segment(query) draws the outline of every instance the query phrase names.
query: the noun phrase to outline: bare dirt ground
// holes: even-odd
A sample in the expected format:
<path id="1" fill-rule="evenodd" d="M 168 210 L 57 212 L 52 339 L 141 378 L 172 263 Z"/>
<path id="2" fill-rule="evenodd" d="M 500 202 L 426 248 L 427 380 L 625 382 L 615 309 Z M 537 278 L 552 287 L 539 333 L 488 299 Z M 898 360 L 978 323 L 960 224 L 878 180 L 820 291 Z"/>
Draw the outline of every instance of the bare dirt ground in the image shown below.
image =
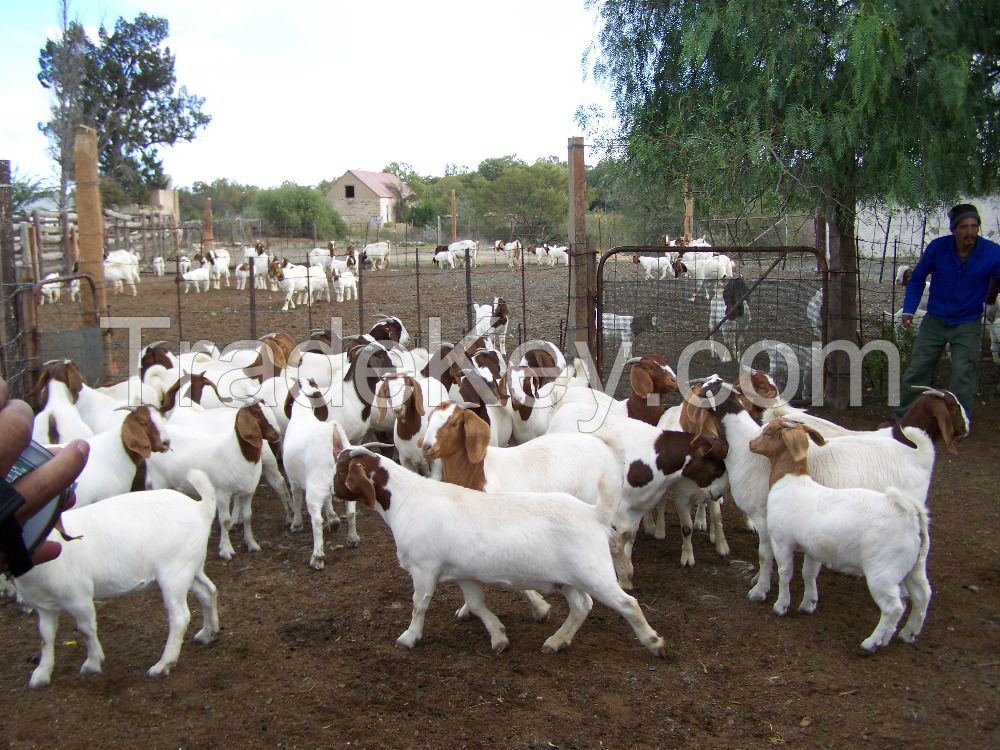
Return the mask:
<path id="1" fill-rule="evenodd" d="M 978 405 L 973 433 L 956 457 L 940 452 L 930 495 L 933 540 L 928 569 L 934 592 L 925 629 L 915 647 L 897 642 L 872 657 L 858 649 L 879 615 L 862 581 L 824 571 L 817 613 L 776 618 L 768 607 L 746 600 L 757 545 L 731 501 L 723 507 L 732 558 L 720 560 L 704 534 L 695 534 L 696 568 L 680 569 L 678 527 L 670 524 L 665 542 L 641 537 L 635 551 L 637 596 L 651 624 L 670 644 L 666 660 L 652 658 L 620 617 L 598 603 L 567 652 L 544 656 L 540 648 L 567 610 L 556 596 L 550 623 L 534 623 L 520 596 L 494 590 L 487 599 L 506 626 L 512 646 L 493 656 L 482 624 L 452 618 L 461 601 L 457 586 L 441 586 L 429 612 L 423 642 L 410 653 L 393 647 L 409 620 L 411 583 L 396 561 L 393 540 L 374 512 L 359 515 L 360 548 L 345 549 L 343 531 L 327 535 L 327 568 L 319 573 L 308 568 L 311 535 L 284 529 L 278 499 L 262 488 L 255 503 L 254 521 L 263 552 L 249 555 L 239 543 L 230 563 L 217 558 L 217 531 L 210 540 L 207 573 L 218 584 L 223 632 L 206 647 L 189 640 L 201 623 L 197 603 L 192 596 L 192 625 L 179 662 L 168 679 L 150 680 L 144 673 L 160 656 L 167 628 L 157 591 L 98 603 L 99 632 L 108 658 L 102 676 L 79 676 L 85 646 L 67 614 L 62 617 L 52 686 L 32 691 L 25 687 L 39 647 L 34 619 L 8 600 L 0 604 L 0 692 L 7 705 L 0 723 L 0 739 L 11 748 L 48 747 L 489 747 L 562 748 L 773 747 L 983 748 L 1000 746 L 1000 512 L 996 488 L 999 420 L 995 402 Z M 185 333 L 226 341 L 245 337 L 245 307 L 229 292 L 215 292 L 185 301 Z M 117 313 L 169 314 L 175 289 L 146 287 L 137 300 L 113 299 Z M 457 276 L 440 278 L 436 291 L 444 314 L 465 314 L 453 301 L 463 293 Z M 865 408 L 834 416 L 855 427 L 871 427 L 885 415 L 885 408 Z M 553 302 L 549 311 L 537 309 L 539 335 L 552 335 L 563 306 Z M 395 299 L 387 276 L 383 304 L 402 303 L 411 282 L 399 280 Z M 274 318 L 298 334 L 307 329 L 302 312 Z M 546 271 L 553 293 L 566 283 L 563 270 Z M 276 308 L 277 295 L 263 293 L 266 306 Z"/>

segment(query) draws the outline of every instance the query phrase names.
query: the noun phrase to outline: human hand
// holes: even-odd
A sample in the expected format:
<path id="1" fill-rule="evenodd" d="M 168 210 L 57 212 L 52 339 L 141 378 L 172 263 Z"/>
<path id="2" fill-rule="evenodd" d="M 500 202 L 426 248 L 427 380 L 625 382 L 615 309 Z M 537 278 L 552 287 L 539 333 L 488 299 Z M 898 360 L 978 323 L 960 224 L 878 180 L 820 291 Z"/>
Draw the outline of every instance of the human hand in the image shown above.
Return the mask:
<path id="1" fill-rule="evenodd" d="M 913 325 L 913 315 L 909 314 L 903 314 L 901 317 L 901 326 L 907 330 L 911 330 Z"/>
<path id="2" fill-rule="evenodd" d="M 988 323 L 993 323 L 997 317 L 998 307 L 996 303 L 986 304 L 984 310 L 984 317 Z"/>
<path id="3" fill-rule="evenodd" d="M 75 440 L 59 450 L 54 448 L 55 457 L 37 469 L 22 477 L 12 486 L 26 501 L 15 513 L 15 519 L 21 524 L 44 507 L 50 499 L 64 490 L 79 474 L 85 465 L 89 452 L 89 446 L 84 440 Z M 30 442 L 34 415 L 31 409 L 25 402 L 18 400 L 8 400 L 8 387 L 5 381 L 0 377 L 0 478 L 5 477 L 23 450 Z M 45 541 L 36 548 L 30 557 L 35 565 L 55 558 L 61 552 L 61 546 L 56 542 Z M 7 562 L 0 551 L 0 568 Z"/>

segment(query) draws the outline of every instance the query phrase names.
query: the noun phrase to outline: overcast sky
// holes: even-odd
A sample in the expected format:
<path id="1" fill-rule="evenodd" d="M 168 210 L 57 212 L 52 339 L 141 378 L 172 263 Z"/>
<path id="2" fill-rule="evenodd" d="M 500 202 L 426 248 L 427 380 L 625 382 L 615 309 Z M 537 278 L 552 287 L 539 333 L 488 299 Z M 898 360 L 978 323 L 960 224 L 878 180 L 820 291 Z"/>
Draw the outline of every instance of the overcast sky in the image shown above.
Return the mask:
<path id="1" fill-rule="evenodd" d="M 93 40 L 101 23 L 111 30 L 119 16 L 133 21 L 140 11 L 168 19 L 177 83 L 205 100 L 203 109 L 213 120 L 193 141 L 160 151 L 176 187 L 223 178 L 267 188 L 289 181 L 307 185 L 339 177 L 347 169 L 379 170 L 392 161 L 409 163 L 421 175 L 443 175 L 447 164 L 475 168 L 484 158 L 514 154 L 527 162 L 553 155 L 566 160 L 568 137 L 583 134 L 573 119 L 578 105 L 596 105 L 610 112 L 607 88 L 594 82 L 581 61 L 599 29 L 595 11 L 585 9 L 583 0 L 427 0 L 286 0 L 282 2 L 207 0 L 70 0 L 70 15 L 90 29 Z M 20 176 L 51 181 L 55 173 L 37 124 L 49 118 L 49 97 L 37 80 L 39 51 L 47 38 L 58 38 L 59 9 L 56 0 L 0 0 L 0 86 L 4 104 L 0 127 L 0 159 L 9 159 Z"/>

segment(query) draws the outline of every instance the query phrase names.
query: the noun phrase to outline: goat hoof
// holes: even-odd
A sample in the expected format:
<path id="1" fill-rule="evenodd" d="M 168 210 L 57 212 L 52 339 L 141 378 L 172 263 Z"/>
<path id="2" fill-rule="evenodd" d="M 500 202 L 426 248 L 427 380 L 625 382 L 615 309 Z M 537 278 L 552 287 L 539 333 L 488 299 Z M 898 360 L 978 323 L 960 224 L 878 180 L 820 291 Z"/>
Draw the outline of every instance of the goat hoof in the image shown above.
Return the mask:
<path id="1" fill-rule="evenodd" d="M 571 641 L 558 641 L 553 638 L 549 638 L 544 642 L 542 649 L 542 653 L 554 654 L 566 649 L 570 645 Z"/>
<path id="2" fill-rule="evenodd" d="M 166 664 L 162 665 L 158 663 L 150 668 L 147 673 L 148 676 L 155 678 L 169 675 L 170 671 L 170 665 Z"/>
<path id="3" fill-rule="evenodd" d="M 80 674 L 100 674 L 102 671 L 102 667 L 100 663 L 92 662 L 88 660 L 84 662 L 80 669 Z"/>
<path id="4" fill-rule="evenodd" d="M 33 673 L 29 681 L 29 687 L 32 688 L 44 687 L 49 685 L 51 681 L 51 675 L 37 675 Z"/>
<path id="5" fill-rule="evenodd" d="M 313 557 L 310 561 L 310 567 L 316 570 L 323 570 L 325 566 L 325 559 L 322 557 Z"/>
<path id="6" fill-rule="evenodd" d="M 798 608 L 798 612 L 805 614 L 813 614 L 817 607 L 817 602 L 802 602 Z"/>
<path id="7" fill-rule="evenodd" d="M 646 645 L 650 652 L 659 658 L 666 658 L 666 644 L 662 637 L 655 635 L 654 639 L 652 640 Z"/>
<path id="8" fill-rule="evenodd" d="M 749 591 L 747 595 L 750 600 L 756 602 L 762 602 L 766 600 L 767 592 L 756 587 L 755 587 Z"/>
<path id="9" fill-rule="evenodd" d="M 504 638 L 504 639 L 498 642 L 491 645 L 494 654 L 499 654 L 506 650 L 510 643 L 508 639 Z"/>
<path id="10" fill-rule="evenodd" d="M 782 616 L 786 614 L 788 609 L 788 605 L 776 601 L 772 608 L 775 615 Z"/>

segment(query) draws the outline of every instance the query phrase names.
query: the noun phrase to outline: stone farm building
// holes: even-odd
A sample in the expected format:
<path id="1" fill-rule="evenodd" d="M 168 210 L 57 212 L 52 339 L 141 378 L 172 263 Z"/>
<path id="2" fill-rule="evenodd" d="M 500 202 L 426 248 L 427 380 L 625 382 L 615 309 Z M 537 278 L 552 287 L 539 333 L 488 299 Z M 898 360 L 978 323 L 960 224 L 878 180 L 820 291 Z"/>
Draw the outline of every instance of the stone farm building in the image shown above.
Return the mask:
<path id="1" fill-rule="evenodd" d="M 390 173 L 349 170 L 336 180 L 326 193 L 326 200 L 344 219 L 348 224 L 366 223 L 377 226 L 382 224 L 395 222 L 400 216 L 400 201 L 405 202 L 414 197 L 413 192 L 400 178 Z"/>

